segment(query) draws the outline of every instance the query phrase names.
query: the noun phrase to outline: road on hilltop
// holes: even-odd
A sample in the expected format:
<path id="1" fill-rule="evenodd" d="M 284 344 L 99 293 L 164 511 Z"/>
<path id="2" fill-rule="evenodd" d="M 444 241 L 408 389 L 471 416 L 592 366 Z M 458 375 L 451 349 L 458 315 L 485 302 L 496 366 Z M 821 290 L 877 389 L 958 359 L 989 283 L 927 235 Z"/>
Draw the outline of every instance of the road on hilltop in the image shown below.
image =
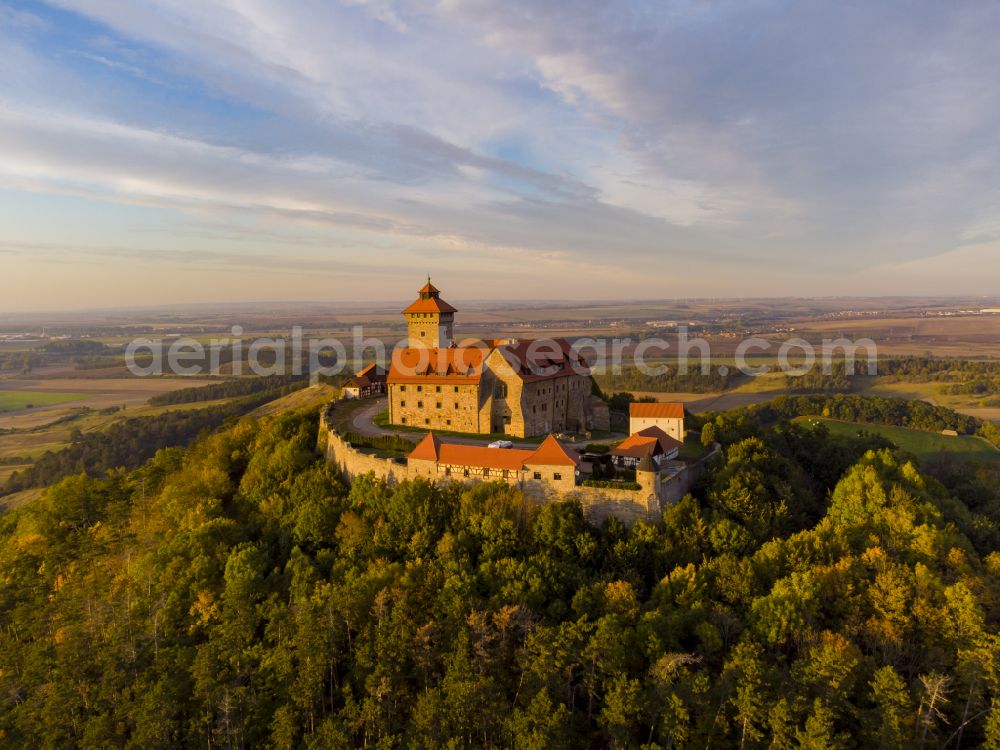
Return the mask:
<path id="1" fill-rule="evenodd" d="M 395 436 L 402 437 L 415 443 L 423 439 L 426 434 L 403 430 L 396 430 L 379 426 L 374 423 L 375 417 L 387 407 L 387 397 L 378 397 L 359 409 L 352 415 L 351 424 L 351 430 L 367 437 Z M 480 438 L 445 435 L 441 438 L 448 443 L 471 445 L 485 445 L 497 438 L 491 437 Z M 592 443 L 612 443 L 620 440 L 626 436 L 623 434 L 608 438 L 565 443 L 575 449 L 581 449 L 586 445 Z M 512 439 L 514 447 L 529 449 L 537 448 L 537 443 L 519 441 Z"/>

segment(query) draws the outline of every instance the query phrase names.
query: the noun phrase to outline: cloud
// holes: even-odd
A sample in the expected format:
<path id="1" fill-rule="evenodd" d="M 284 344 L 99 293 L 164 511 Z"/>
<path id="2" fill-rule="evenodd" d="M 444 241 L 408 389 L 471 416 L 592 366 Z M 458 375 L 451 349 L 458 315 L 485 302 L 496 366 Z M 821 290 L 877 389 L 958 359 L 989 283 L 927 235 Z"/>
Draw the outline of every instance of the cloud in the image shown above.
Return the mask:
<path id="1" fill-rule="evenodd" d="M 948 8 L 928 1 L 858 5 L 726 0 L 672 3 L 504 0 L 368 0 L 273 2 L 265 0 L 149 0 L 55 0 L 32 14 L 6 8 L 4 18 L 25 18 L 0 29 L 0 53 L 23 73 L 0 83 L 0 185 L 161 208 L 186 242 L 315 247 L 331 242 L 331 255 L 343 260 L 363 246 L 417 267 L 444 254 L 474 275 L 476 265 L 491 268 L 486 287 L 507 258 L 539 259 L 536 270 L 557 286 L 569 273 L 619 275 L 647 295 L 661 292 L 662 283 L 645 269 L 664 269 L 673 285 L 723 286 L 730 279 L 772 279 L 794 269 L 797 279 L 827 293 L 851 285 L 863 270 L 946 255 L 997 227 L 1000 95 L 993 82 L 1000 76 L 1000 5 L 978 1 Z M 313 269 L 305 251 L 293 261 Z M 185 228 L 175 212 L 192 217 Z"/>

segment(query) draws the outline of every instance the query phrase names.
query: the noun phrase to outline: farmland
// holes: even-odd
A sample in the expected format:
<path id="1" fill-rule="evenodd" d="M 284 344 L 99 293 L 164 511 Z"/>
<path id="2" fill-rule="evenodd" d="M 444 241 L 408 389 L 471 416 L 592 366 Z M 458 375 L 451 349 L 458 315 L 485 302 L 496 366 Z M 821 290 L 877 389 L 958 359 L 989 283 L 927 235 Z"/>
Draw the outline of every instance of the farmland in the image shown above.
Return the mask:
<path id="1" fill-rule="evenodd" d="M 958 459 L 1000 466 L 1000 452 L 980 438 L 966 435 L 952 436 L 900 427 L 871 424 L 862 424 L 823 418 L 803 417 L 795 421 L 812 426 L 823 424 L 834 435 L 856 436 L 861 431 L 879 435 L 891 441 L 898 447 L 922 459 L 945 454 L 950 455 Z"/>
<path id="2" fill-rule="evenodd" d="M 0 413 L 8 412 L 39 407 L 51 406 L 84 399 L 88 395 L 81 393 L 53 392 L 26 390 L 0 390 Z"/>

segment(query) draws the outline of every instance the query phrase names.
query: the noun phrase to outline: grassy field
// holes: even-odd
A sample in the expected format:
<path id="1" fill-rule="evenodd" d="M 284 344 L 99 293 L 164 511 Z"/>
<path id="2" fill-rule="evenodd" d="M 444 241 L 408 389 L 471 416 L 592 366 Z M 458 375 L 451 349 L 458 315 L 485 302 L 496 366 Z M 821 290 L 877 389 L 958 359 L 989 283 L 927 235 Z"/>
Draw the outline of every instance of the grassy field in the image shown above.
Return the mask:
<path id="1" fill-rule="evenodd" d="M 0 499 L 0 511 L 7 510 L 11 510 L 20 507 L 36 500 L 44 495 L 45 490 L 42 488 L 35 488 L 26 490 L 8 495 Z"/>
<path id="2" fill-rule="evenodd" d="M 46 406 L 51 406 L 84 399 L 89 396 L 84 393 L 49 392 L 41 391 L 15 390 L 0 390 L 0 413 Z"/>
<path id="3" fill-rule="evenodd" d="M 324 384 L 314 386 L 301 389 L 263 405 L 249 414 L 254 417 L 269 416 L 309 408 L 317 408 L 328 402 L 338 393 L 338 389 Z"/>
<path id="4" fill-rule="evenodd" d="M 859 430 L 880 435 L 891 441 L 900 448 L 913 454 L 920 458 L 925 458 L 947 453 L 964 460 L 1000 465 L 1000 452 L 980 438 L 964 435 L 955 437 L 929 432 L 900 427 L 869 424 L 863 424 L 813 417 L 801 417 L 795 421 L 811 425 L 822 423 L 829 429 L 832 435 L 856 435 Z"/>
<path id="5" fill-rule="evenodd" d="M 471 433 L 434 429 L 434 434 L 439 437 L 449 437 L 470 439 L 478 441 L 510 440 L 516 444 L 540 444 L 546 437 L 545 435 L 529 437 L 516 437 L 503 433 Z M 411 433 L 418 436 L 427 434 L 430 430 L 425 427 L 421 427 L 401 425 L 389 425 L 388 420 L 388 409 L 378 414 L 373 420 L 374 424 L 399 433 Z"/>

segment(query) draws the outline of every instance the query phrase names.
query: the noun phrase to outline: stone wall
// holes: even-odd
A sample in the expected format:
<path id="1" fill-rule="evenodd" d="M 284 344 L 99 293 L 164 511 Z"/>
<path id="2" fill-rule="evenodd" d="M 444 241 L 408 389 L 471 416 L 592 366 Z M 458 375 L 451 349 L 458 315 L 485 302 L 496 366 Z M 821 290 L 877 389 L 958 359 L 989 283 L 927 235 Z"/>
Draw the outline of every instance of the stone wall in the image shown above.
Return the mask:
<path id="1" fill-rule="evenodd" d="M 641 486 L 640 490 L 588 487 L 576 485 L 572 467 L 528 466 L 522 477 L 520 472 L 510 472 L 505 478 L 500 470 L 491 471 L 488 476 L 474 470 L 466 477 L 461 467 L 447 467 L 432 461 L 416 460 L 406 463 L 396 459 L 378 457 L 359 450 L 343 439 L 329 422 L 325 411 L 321 416 L 318 446 L 329 461 L 338 465 L 346 482 L 371 472 L 391 485 L 404 480 L 421 477 L 436 481 L 455 481 L 473 483 L 484 481 L 504 481 L 519 488 L 527 498 L 537 503 L 577 500 L 581 503 L 586 517 L 591 523 L 599 524 L 613 515 L 628 526 L 640 519 L 653 522 L 660 518 L 663 508 L 680 500 L 688 492 L 709 463 L 719 455 L 721 449 L 716 445 L 708 456 L 671 476 L 637 471 L 637 480 Z"/>
<path id="2" fill-rule="evenodd" d="M 659 486 L 658 494 L 663 507 L 669 504 L 674 504 L 683 498 L 691 489 L 703 473 L 706 467 L 716 460 L 721 454 L 721 446 L 716 442 L 710 453 L 695 463 L 689 464 L 685 468 L 673 475 L 665 475 Z"/>
<path id="3" fill-rule="evenodd" d="M 342 438 L 339 433 L 328 424 L 324 413 L 320 421 L 319 447 L 324 451 L 327 461 L 338 465 L 345 480 L 351 482 L 355 478 L 371 472 L 377 477 L 385 479 L 390 485 L 408 478 L 408 466 L 390 458 L 382 458 L 360 451 Z"/>
<path id="4" fill-rule="evenodd" d="M 405 315 L 407 322 L 409 345 L 414 346 L 424 346 L 429 348 L 446 347 L 450 345 L 452 338 L 454 313 L 438 313 L 424 312 L 422 313 L 409 313 Z"/>
<path id="5" fill-rule="evenodd" d="M 489 432 L 480 425 L 479 403 L 479 384 L 428 383 L 422 384 L 405 383 L 389 385 L 390 419 L 392 423 L 429 429 L 474 433 Z"/>
<path id="6" fill-rule="evenodd" d="M 525 383 L 521 392 L 520 407 L 523 414 L 524 436 L 542 435 L 567 431 L 581 431 L 594 428 L 589 379 L 580 375 L 572 374 L 565 376 Z"/>

